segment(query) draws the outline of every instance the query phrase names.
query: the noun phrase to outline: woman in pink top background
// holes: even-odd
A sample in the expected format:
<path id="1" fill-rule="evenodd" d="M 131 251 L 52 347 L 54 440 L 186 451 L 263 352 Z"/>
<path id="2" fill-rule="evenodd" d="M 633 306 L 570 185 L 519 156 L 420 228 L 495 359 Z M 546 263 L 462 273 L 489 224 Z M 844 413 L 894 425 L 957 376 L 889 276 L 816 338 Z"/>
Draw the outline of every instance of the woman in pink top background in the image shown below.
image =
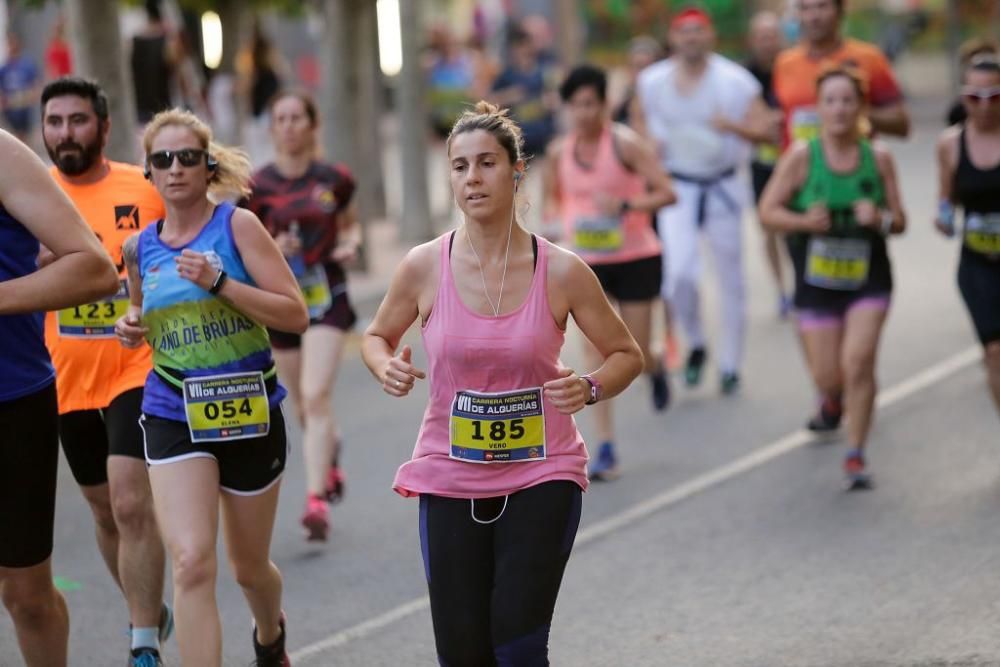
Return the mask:
<path id="1" fill-rule="evenodd" d="M 448 141 L 452 190 L 466 223 L 457 230 L 411 250 L 397 270 L 388 292 L 364 338 L 362 351 L 366 364 L 389 395 L 404 398 L 417 380 L 428 378 L 430 396 L 412 459 L 399 468 L 393 488 L 404 497 L 420 497 L 420 533 L 438 656 L 447 665 L 546 665 L 549 628 L 560 583 L 580 519 L 581 492 L 587 488 L 587 452 L 572 415 L 586 405 L 621 393 L 642 370 L 642 353 L 608 302 L 594 273 L 580 258 L 526 232 L 515 220 L 515 194 L 525 172 L 520 128 L 495 106 L 482 102 L 456 122 Z M 599 368 L 584 376 L 560 364 L 559 355 L 570 314 L 604 359 Z M 419 319 L 429 366 L 426 373 L 412 365 L 410 346 L 400 344 L 403 334 Z"/>
<path id="2" fill-rule="evenodd" d="M 671 182 L 654 153 L 637 133 L 626 126 L 611 121 L 606 98 L 607 79 L 603 70 L 591 65 L 578 65 L 568 74 L 559 91 L 570 120 L 570 134 L 550 144 L 544 173 L 547 217 L 562 218 L 565 246 L 574 250 L 594 270 L 607 296 L 616 302 L 622 318 L 643 352 L 646 372 L 651 381 L 653 405 L 658 412 L 668 408 L 669 388 L 665 366 L 650 350 L 653 305 L 659 298 L 662 280 L 661 244 L 649 215 L 676 201 Z M 617 472 L 611 402 L 596 406 L 593 417 L 600 442 L 597 458 L 590 467 L 591 479 L 610 479 Z M 600 355 L 590 344 L 584 344 L 588 364 L 600 363 Z"/>

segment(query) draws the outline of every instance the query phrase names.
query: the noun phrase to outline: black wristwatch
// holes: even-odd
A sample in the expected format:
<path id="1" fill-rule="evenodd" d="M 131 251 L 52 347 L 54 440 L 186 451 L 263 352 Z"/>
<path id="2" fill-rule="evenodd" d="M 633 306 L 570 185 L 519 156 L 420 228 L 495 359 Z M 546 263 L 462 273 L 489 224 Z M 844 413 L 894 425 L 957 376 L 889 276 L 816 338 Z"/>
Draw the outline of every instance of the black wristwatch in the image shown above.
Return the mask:
<path id="1" fill-rule="evenodd" d="M 209 293 L 215 295 L 219 293 L 226 282 L 228 278 L 228 274 L 223 270 L 220 269 L 218 274 L 215 280 L 212 285 L 209 289 Z"/>

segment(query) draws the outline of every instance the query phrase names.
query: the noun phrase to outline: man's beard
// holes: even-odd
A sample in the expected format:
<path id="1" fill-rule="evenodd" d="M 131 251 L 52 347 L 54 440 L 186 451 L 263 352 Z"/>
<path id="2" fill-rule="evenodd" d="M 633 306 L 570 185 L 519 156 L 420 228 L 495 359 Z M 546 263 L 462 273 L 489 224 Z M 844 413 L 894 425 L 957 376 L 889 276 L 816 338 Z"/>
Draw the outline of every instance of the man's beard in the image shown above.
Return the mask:
<path id="1" fill-rule="evenodd" d="M 46 144 L 46 149 L 50 158 L 60 172 L 69 176 L 78 176 L 86 172 L 98 161 L 102 153 L 102 147 L 99 141 L 84 145 L 70 141 L 66 141 L 53 148 Z M 75 152 L 65 152 L 65 148 L 74 148 Z"/>

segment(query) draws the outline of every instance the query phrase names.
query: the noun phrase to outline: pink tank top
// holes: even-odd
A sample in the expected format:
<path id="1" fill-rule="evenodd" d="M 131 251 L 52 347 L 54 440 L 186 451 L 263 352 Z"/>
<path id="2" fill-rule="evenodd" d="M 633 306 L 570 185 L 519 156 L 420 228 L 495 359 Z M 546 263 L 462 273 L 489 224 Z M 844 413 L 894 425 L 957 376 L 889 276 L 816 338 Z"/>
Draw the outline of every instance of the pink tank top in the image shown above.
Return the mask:
<path id="1" fill-rule="evenodd" d="M 659 239 L 651 225 L 649 212 L 629 210 L 622 216 L 608 217 L 600 214 L 594 200 L 594 194 L 602 192 L 617 198 L 628 200 L 645 192 L 645 181 L 637 174 L 625 168 L 615 150 L 611 124 L 607 124 L 601 134 L 595 161 L 589 168 L 581 165 L 576 156 L 577 135 L 573 132 L 567 136 L 559 160 L 559 181 L 562 198 L 561 214 L 563 222 L 565 244 L 590 265 L 627 262 L 657 256 L 661 251 Z"/>
<path id="2" fill-rule="evenodd" d="M 539 237 L 536 267 L 527 298 L 515 311 L 496 317 L 474 313 L 462 302 L 455 285 L 450 262 L 450 234 L 439 238 L 441 262 L 440 280 L 432 312 L 421 333 L 427 357 L 430 396 L 412 458 L 399 468 L 392 488 L 405 497 L 428 494 L 459 498 L 483 498 L 510 494 L 546 481 L 569 480 L 587 489 L 586 465 L 589 457 L 573 417 L 559 413 L 541 394 L 542 384 L 558 377 L 559 357 L 565 335 L 553 318 L 546 290 L 548 243 Z"/>

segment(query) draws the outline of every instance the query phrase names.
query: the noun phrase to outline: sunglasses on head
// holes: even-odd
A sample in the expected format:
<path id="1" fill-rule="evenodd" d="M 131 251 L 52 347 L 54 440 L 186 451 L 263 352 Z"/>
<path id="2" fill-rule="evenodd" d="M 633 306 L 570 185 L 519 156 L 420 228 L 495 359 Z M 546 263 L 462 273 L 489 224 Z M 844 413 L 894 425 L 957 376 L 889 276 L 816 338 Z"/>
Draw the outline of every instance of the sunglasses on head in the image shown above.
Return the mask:
<path id="1" fill-rule="evenodd" d="M 962 97 L 971 102 L 983 101 L 984 102 L 993 102 L 1000 99 L 1000 87 L 980 88 L 963 87 L 962 92 Z"/>
<path id="2" fill-rule="evenodd" d="M 193 167 L 205 161 L 206 151 L 202 149 L 183 149 L 175 151 L 165 150 L 152 153 L 148 156 L 148 161 L 151 167 L 156 169 L 163 170 L 170 168 L 173 163 L 175 157 L 179 160 L 180 164 L 185 167 Z"/>

